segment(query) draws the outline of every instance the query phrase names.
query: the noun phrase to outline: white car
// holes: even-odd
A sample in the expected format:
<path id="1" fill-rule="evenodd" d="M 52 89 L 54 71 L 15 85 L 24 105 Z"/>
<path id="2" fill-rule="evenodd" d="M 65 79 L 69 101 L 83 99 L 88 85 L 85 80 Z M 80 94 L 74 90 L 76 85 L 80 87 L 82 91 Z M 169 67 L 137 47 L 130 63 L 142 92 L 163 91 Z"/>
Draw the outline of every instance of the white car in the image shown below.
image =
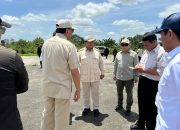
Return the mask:
<path id="1" fill-rule="evenodd" d="M 104 54 L 104 49 L 107 47 L 103 46 L 95 46 L 95 48 L 99 49 L 99 50 L 101 54 L 102 57 Z"/>

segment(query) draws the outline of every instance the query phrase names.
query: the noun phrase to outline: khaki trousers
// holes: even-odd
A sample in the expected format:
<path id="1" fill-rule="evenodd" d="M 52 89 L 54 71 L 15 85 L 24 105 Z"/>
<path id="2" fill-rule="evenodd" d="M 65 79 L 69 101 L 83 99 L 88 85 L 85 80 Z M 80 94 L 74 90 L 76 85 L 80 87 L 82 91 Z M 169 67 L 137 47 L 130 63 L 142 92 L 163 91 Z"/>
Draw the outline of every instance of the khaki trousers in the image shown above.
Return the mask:
<path id="1" fill-rule="evenodd" d="M 45 97 L 44 102 L 44 109 L 42 113 L 42 121 L 41 126 L 42 130 L 67 130 L 69 129 L 69 125 L 70 109 L 70 100 L 68 99 L 59 99 L 47 97 Z"/>
<path id="2" fill-rule="evenodd" d="M 93 109 L 99 109 L 99 87 L 100 81 L 96 81 L 98 82 L 82 82 L 83 90 L 84 107 L 85 108 L 90 108 L 90 94 L 91 92 L 91 96 L 93 105 Z"/>

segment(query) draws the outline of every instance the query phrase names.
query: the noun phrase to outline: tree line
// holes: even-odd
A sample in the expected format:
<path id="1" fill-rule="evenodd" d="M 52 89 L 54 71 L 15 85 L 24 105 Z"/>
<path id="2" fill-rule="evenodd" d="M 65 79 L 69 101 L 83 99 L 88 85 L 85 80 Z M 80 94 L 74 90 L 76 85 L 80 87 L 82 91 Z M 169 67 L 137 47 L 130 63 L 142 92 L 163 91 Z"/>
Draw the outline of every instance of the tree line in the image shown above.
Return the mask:
<path id="1" fill-rule="evenodd" d="M 7 41 L 6 46 L 15 50 L 19 53 L 21 54 L 36 55 L 37 51 L 37 47 L 43 42 L 44 42 L 43 38 L 39 37 L 38 37 L 31 41 L 27 41 L 22 39 L 17 40 L 19 41 L 14 41 L 13 39 L 9 40 L 5 40 Z M 119 42 L 125 37 L 122 37 L 118 43 L 114 40 L 111 38 L 99 40 L 96 40 L 95 45 L 98 46 L 104 46 L 109 48 L 111 53 L 114 48 L 120 49 L 119 48 Z M 80 36 L 76 34 L 75 33 L 72 37 L 71 42 L 75 44 L 75 46 L 79 49 L 83 47 L 84 47 L 84 39 Z M 137 35 L 133 37 L 128 37 L 128 38 L 131 42 L 132 46 L 132 49 L 135 50 L 140 47 L 140 42 L 142 38 L 142 35 Z"/>

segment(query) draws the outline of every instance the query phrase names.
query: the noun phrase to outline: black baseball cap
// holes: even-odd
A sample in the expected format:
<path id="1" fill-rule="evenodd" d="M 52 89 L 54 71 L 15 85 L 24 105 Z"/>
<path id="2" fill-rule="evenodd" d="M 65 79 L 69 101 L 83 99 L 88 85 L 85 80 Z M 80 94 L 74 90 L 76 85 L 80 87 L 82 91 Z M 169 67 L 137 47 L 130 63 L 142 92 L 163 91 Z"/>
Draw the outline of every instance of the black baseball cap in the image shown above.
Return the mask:
<path id="1" fill-rule="evenodd" d="M 178 13 L 174 13 L 170 15 L 166 18 L 164 19 L 160 28 L 157 28 L 152 32 L 156 33 L 160 33 L 162 30 L 167 29 L 180 29 L 180 12 L 176 12 Z"/>
<path id="2" fill-rule="evenodd" d="M 154 40 L 157 40 L 157 38 L 155 34 L 156 33 L 151 32 L 147 32 L 143 35 L 142 39 L 142 43 L 144 41 Z"/>
<path id="3" fill-rule="evenodd" d="M 6 27 L 7 28 L 11 28 L 11 24 L 8 23 L 4 21 L 0 18 L 0 25 Z"/>

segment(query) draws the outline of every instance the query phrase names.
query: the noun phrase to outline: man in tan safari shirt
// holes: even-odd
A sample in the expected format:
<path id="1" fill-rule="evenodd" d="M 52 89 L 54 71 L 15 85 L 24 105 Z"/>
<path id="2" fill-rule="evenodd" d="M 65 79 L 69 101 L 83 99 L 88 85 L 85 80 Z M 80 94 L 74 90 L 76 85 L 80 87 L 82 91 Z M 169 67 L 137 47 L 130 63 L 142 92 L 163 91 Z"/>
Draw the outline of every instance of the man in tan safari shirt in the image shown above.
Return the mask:
<path id="1" fill-rule="evenodd" d="M 43 84 L 44 106 L 43 116 L 42 123 L 42 130 L 68 130 L 70 110 L 70 103 L 72 87 L 72 79 L 73 79 L 76 89 L 74 95 L 74 101 L 78 101 L 80 97 L 80 80 L 79 69 L 78 71 L 79 64 L 77 52 L 75 46 L 69 41 L 71 38 L 72 34 L 74 30 L 70 21 L 68 20 L 59 20 L 56 25 L 56 35 L 46 41 L 42 47 L 43 77 L 42 86 Z"/>
<path id="2" fill-rule="evenodd" d="M 98 117 L 100 113 L 99 110 L 99 89 L 100 79 L 103 79 L 104 77 L 104 66 L 102 58 L 100 52 L 95 47 L 94 49 L 94 45 L 95 39 L 91 36 L 89 35 L 85 37 L 85 48 L 81 49 L 79 53 L 79 57 L 80 61 L 81 64 L 80 69 L 81 80 L 83 88 L 83 89 L 84 109 L 82 113 L 83 116 L 86 116 L 91 111 L 90 108 L 90 93 L 91 91 L 91 95 L 93 104 L 93 108 L 94 116 L 97 117 Z"/>

